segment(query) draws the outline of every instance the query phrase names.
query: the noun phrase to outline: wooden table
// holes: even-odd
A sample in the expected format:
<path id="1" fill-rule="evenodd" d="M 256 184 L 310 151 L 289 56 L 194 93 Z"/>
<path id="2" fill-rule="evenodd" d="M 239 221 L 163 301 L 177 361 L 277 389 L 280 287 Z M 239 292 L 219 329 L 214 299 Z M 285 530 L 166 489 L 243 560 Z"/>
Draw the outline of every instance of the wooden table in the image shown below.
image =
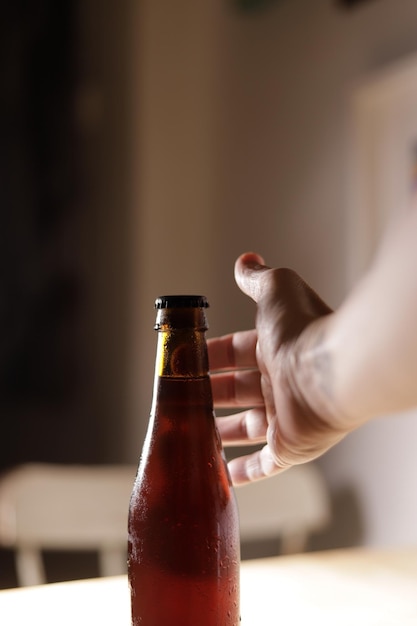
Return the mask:
<path id="1" fill-rule="evenodd" d="M 241 602 L 242 626 L 417 626 L 417 547 L 409 549 L 376 551 L 365 549 L 355 549 L 320 552 L 242 562 L 241 570 Z M 129 598 L 126 576 L 60 583 L 27 588 L 0 591 L 0 626 L 130 626 Z"/>

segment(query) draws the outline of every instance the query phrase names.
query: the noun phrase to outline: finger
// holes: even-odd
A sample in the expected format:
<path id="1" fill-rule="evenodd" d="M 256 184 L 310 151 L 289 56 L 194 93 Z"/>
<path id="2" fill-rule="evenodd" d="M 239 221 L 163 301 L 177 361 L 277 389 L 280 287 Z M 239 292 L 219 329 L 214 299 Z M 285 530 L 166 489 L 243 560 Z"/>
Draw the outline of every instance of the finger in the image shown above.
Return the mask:
<path id="1" fill-rule="evenodd" d="M 256 367 L 256 350 L 257 334 L 255 329 L 249 331 L 243 331 L 230 334 L 217 338 L 212 338 L 207 340 L 210 366 L 210 371 L 232 369 L 242 367 Z"/>
<path id="2" fill-rule="evenodd" d="M 290 467 L 286 465 L 280 465 L 272 453 L 269 445 L 265 445 L 262 449 L 251 454 L 236 458 L 231 460 L 228 464 L 229 471 L 233 484 L 237 486 L 256 481 L 276 474 Z"/>
<path id="3" fill-rule="evenodd" d="M 267 429 L 268 425 L 265 412 L 262 408 L 244 411 L 240 413 L 224 417 L 216 418 L 217 426 L 224 445 L 250 445 L 265 442 Z"/>
<path id="4" fill-rule="evenodd" d="M 238 370 L 234 372 L 228 372 L 211 375 L 211 384 L 212 388 L 214 405 L 219 408 L 242 407 L 251 407 L 262 406 L 264 403 L 261 386 L 261 380 L 259 370 Z"/>
<path id="5" fill-rule="evenodd" d="M 237 284 L 242 291 L 256 302 L 258 301 L 262 292 L 262 274 L 271 269 L 268 266 L 264 265 L 264 260 L 260 255 L 250 252 L 242 255 L 238 258 L 235 264 L 235 279 Z"/>

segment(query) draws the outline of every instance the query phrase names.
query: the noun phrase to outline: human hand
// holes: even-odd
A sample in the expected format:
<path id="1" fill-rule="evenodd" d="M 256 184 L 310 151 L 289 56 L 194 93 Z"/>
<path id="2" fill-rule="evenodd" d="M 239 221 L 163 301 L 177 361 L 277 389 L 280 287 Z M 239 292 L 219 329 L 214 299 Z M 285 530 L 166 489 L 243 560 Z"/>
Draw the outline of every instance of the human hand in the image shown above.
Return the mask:
<path id="1" fill-rule="evenodd" d="M 330 309 L 308 285 L 293 271 L 286 269 L 272 269 L 264 265 L 263 258 L 253 253 L 246 253 L 237 260 L 235 267 L 235 279 L 241 290 L 257 303 L 256 329 L 232 334 L 208 340 L 208 346 L 214 402 L 216 408 L 246 408 L 241 412 L 216 419 L 224 445 L 245 445 L 267 443 L 259 450 L 233 460 L 228 464 L 233 484 L 240 484 L 269 476 L 290 467 L 316 458 L 344 436 L 345 430 L 333 424 L 330 403 L 324 401 L 326 390 L 318 389 L 314 382 L 326 387 L 326 360 L 320 350 L 320 341 L 331 313 Z M 318 378 L 313 372 L 315 366 L 319 372 Z"/>

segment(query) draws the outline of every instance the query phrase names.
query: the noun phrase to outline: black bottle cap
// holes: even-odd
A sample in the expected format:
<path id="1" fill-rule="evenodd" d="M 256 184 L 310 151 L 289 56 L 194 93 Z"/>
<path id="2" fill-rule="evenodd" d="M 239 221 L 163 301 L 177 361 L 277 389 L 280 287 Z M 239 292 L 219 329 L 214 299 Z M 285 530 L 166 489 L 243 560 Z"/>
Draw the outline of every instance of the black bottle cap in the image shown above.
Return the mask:
<path id="1" fill-rule="evenodd" d="M 197 295 L 168 295 L 164 296 L 161 296 L 156 299 L 155 304 L 155 309 L 176 308 L 208 308 L 209 304 L 205 296 Z"/>

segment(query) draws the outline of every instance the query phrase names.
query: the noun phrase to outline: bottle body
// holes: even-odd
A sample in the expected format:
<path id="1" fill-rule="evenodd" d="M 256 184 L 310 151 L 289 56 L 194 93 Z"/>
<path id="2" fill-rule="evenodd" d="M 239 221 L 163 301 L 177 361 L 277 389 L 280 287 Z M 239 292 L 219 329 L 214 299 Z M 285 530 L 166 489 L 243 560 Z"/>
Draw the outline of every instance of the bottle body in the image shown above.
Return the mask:
<path id="1" fill-rule="evenodd" d="M 129 545 L 128 568 L 132 607 L 132 624 L 147 626 L 236 626 L 239 622 L 239 533 L 237 508 L 213 413 L 210 380 L 208 374 L 204 329 L 174 329 L 175 339 L 167 349 L 170 337 L 162 337 L 158 351 L 153 403 L 148 430 L 132 495 L 129 516 Z M 170 336 L 174 330 L 170 328 L 166 331 Z"/>

